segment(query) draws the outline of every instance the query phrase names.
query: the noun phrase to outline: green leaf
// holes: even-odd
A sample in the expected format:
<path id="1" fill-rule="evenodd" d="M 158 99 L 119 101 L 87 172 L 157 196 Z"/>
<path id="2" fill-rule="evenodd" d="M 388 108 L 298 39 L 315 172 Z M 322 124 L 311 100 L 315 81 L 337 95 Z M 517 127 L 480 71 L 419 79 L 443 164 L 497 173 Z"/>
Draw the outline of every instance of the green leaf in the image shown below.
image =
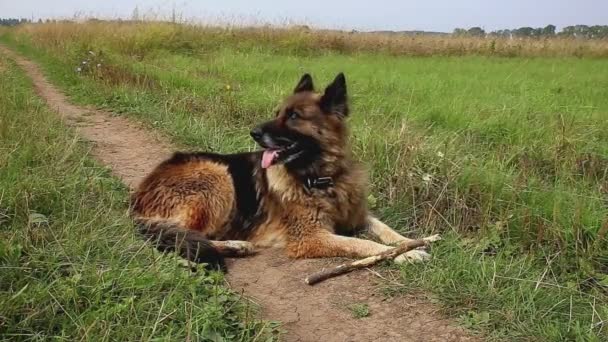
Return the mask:
<path id="1" fill-rule="evenodd" d="M 372 209 L 376 207 L 377 203 L 377 199 L 373 194 L 369 194 L 367 198 L 368 206 Z"/>
<path id="2" fill-rule="evenodd" d="M 29 214 L 28 219 L 28 225 L 30 226 L 34 226 L 47 225 L 49 222 L 47 216 L 46 216 L 42 214 L 33 212 Z"/>
<path id="3" fill-rule="evenodd" d="M 597 277 L 600 279 L 598 283 L 600 285 L 604 287 L 608 287 L 608 274 L 601 274 L 601 275 Z"/>

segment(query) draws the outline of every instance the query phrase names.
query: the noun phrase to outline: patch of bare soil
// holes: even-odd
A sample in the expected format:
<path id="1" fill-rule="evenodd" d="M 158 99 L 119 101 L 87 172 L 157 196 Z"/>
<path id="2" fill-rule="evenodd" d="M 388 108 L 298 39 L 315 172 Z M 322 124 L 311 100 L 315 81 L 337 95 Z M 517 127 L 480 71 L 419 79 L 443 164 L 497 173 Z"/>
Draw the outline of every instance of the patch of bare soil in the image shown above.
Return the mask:
<path id="1" fill-rule="evenodd" d="M 261 306 L 263 318 L 281 321 L 286 332 L 282 338 L 286 341 L 473 341 L 477 339 L 438 313 L 437 307 L 413 296 L 400 296 L 389 298 L 379 292 L 378 288 L 383 281 L 368 271 L 362 271 L 335 278 L 311 287 L 304 283 L 305 276 L 324 267 L 336 266 L 337 260 L 292 260 L 285 257 L 278 250 L 268 250 L 254 257 L 230 261 L 227 279 L 233 289 L 243 293 Z M 174 149 L 162 136 L 147 130 L 135 122 L 108 112 L 73 105 L 69 103 L 65 95 L 48 82 L 37 65 L 0 45 L 0 50 L 14 59 L 27 73 L 33 81 L 38 94 L 86 139 L 94 143 L 93 155 L 106 165 L 131 188 L 158 163 L 169 155 Z M 369 316 L 356 319 L 348 307 L 353 304 L 366 304 L 369 309 Z"/>

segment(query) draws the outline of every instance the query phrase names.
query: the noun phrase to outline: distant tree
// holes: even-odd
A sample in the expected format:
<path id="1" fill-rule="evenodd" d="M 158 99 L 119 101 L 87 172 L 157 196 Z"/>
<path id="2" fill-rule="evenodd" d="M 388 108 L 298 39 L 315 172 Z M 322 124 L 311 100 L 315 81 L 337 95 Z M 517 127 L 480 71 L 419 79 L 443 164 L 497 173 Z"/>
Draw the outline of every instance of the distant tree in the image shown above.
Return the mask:
<path id="1" fill-rule="evenodd" d="M 557 34 L 560 36 L 574 36 L 574 26 L 566 26 L 562 28 L 562 30 Z"/>
<path id="2" fill-rule="evenodd" d="M 594 30 L 590 27 L 586 25 L 576 25 L 572 26 L 567 26 L 563 28 L 559 35 L 562 36 L 574 37 L 579 38 L 593 38 L 593 36 Z"/>
<path id="3" fill-rule="evenodd" d="M 513 30 L 513 32 L 514 36 L 519 37 L 532 37 L 534 34 L 534 28 L 530 27 L 523 27 Z"/>
<path id="4" fill-rule="evenodd" d="M 575 31 L 575 27 L 573 26 L 566 26 L 562 29 L 561 33 L 564 34 L 569 35 L 573 35 Z"/>
<path id="5" fill-rule="evenodd" d="M 556 26 L 549 24 L 542 29 L 542 35 L 548 37 L 550 37 L 555 36 L 556 30 Z"/>
<path id="6" fill-rule="evenodd" d="M 531 37 L 538 37 L 542 36 L 542 30 L 544 29 L 540 28 L 533 28 L 532 32 L 531 33 Z"/>
<path id="7" fill-rule="evenodd" d="M 582 25 L 565 26 L 560 32 L 556 32 L 556 26 L 551 24 L 544 27 L 535 28 L 531 27 L 522 27 L 511 30 L 507 29 L 501 30 L 496 30 L 489 33 L 488 36 L 506 38 L 518 37 L 535 38 L 560 36 L 561 37 L 575 37 L 581 39 L 603 39 L 608 38 L 608 25 L 596 25 L 592 26 Z M 462 28 L 455 28 L 452 35 L 457 36 L 485 36 L 486 34 L 482 28 L 478 27 L 473 27 L 467 30 Z"/>
<path id="8" fill-rule="evenodd" d="M 507 38 L 511 38 L 512 32 L 511 34 L 511 30 L 507 29 L 503 29 L 505 30 L 498 30 L 490 32 L 490 34 L 488 35 L 495 37 Z"/>
<path id="9" fill-rule="evenodd" d="M 480 37 L 484 37 L 486 34 L 484 30 L 482 28 L 478 27 L 471 27 L 473 28 L 469 28 L 467 32 L 467 35 L 471 36 Z"/>
<path id="10" fill-rule="evenodd" d="M 30 19 L 22 18 L 21 19 L 15 18 L 4 18 L 0 19 L 0 26 L 14 26 L 31 22 L 31 20 Z"/>
<path id="11" fill-rule="evenodd" d="M 586 25 L 575 25 L 575 35 L 578 37 L 588 37 L 590 34 L 590 27 Z"/>
<path id="12" fill-rule="evenodd" d="M 596 25 L 589 27 L 589 38 L 607 38 L 608 36 L 608 25 Z"/>
<path id="13" fill-rule="evenodd" d="M 455 28 L 452 34 L 455 36 L 463 36 L 467 34 L 467 30 L 462 28 Z"/>

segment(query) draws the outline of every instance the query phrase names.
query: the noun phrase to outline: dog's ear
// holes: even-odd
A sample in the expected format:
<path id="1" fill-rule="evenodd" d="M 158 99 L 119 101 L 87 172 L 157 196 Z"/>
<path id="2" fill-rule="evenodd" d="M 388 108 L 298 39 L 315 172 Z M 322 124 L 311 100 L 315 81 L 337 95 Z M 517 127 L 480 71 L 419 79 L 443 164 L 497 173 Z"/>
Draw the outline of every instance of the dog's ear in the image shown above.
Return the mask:
<path id="1" fill-rule="evenodd" d="M 347 90 L 345 77 L 343 73 L 339 73 L 331 84 L 327 86 L 323 95 L 320 101 L 320 106 L 323 111 L 327 113 L 331 113 L 338 114 L 343 116 L 347 116 L 349 112 L 347 102 Z"/>
<path id="2" fill-rule="evenodd" d="M 301 78 L 294 90 L 294 94 L 297 93 L 305 91 L 310 91 L 310 92 L 314 91 L 314 89 L 313 80 L 309 73 L 305 73 Z"/>

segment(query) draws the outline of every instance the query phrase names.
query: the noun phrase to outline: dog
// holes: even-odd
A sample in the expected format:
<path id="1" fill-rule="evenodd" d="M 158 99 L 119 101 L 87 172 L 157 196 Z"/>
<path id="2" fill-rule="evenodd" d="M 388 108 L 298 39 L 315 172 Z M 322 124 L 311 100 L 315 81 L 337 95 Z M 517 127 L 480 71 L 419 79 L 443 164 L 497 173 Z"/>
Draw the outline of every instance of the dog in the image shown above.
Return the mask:
<path id="1" fill-rule="evenodd" d="M 363 166 L 353 158 L 350 147 L 347 120 L 349 112 L 345 74 L 341 73 L 320 93 L 315 91 L 312 78 L 308 73 L 303 75 L 290 96 L 285 99 L 274 114 L 274 118 L 252 129 L 250 135 L 263 150 L 259 151 L 224 155 L 204 152 L 177 153 L 156 167 L 141 183 L 131 197 L 131 213 L 142 235 L 154 242 L 160 251 L 175 251 L 182 257 L 191 261 L 225 268 L 224 258 L 250 255 L 263 248 L 283 248 L 290 258 L 354 257 L 368 257 L 390 249 L 392 245 L 410 240 L 398 233 L 369 213 L 366 205 L 368 179 Z M 429 253 L 418 248 L 396 258 L 397 262 L 428 259 Z M 377 237 L 381 243 L 354 237 L 354 233 L 366 231 Z"/>

